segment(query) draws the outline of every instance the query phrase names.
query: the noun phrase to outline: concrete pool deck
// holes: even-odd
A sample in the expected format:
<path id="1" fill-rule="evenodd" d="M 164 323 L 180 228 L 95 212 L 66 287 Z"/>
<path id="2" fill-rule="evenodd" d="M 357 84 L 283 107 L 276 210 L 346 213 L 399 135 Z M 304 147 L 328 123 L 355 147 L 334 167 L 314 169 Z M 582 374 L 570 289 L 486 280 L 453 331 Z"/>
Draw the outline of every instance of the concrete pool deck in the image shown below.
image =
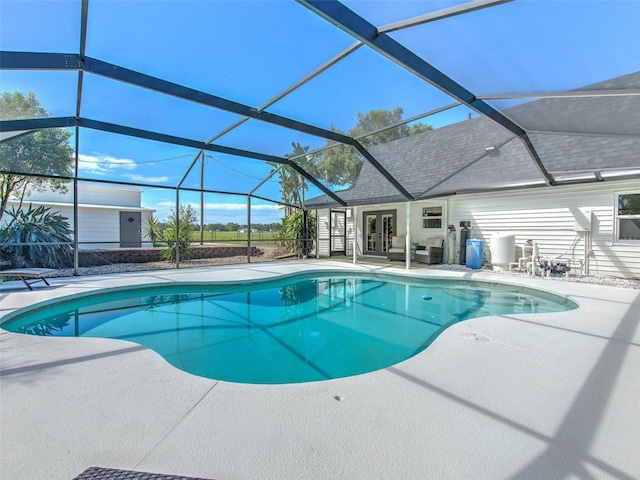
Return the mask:
<path id="1" fill-rule="evenodd" d="M 423 352 L 400 364 L 364 375 L 321 382 L 275 386 L 236 384 L 193 376 L 167 364 L 158 354 L 136 344 L 106 339 L 37 337 L 0 331 L 0 476 L 13 480 L 70 480 L 92 465 L 218 479 L 305 479 L 328 478 L 363 479 L 500 479 L 640 479 L 640 290 L 541 279 L 514 278 L 485 273 L 414 269 L 404 273 L 414 276 L 481 279 L 539 288 L 573 298 L 581 307 L 565 313 L 492 316 L 465 321 L 448 328 Z M 269 263 L 56 279 L 29 292 L 22 284 L 4 285 L 0 293 L 0 318 L 19 308 L 47 299 L 114 286 L 181 281 L 217 281 L 259 278 L 311 269 L 368 270 L 401 274 L 403 269 L 313 260 L 301 262 Z"/>

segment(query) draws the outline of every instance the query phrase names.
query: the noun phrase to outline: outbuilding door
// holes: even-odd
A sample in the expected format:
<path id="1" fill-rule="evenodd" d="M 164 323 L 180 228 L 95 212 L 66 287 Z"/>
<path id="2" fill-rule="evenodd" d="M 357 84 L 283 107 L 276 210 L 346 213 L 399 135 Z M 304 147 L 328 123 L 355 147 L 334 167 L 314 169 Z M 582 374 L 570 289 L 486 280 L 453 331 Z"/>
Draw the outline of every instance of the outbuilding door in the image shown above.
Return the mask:
<path id="1" fill-rule="evenodd" d="M 134 212 L 120 211 L 120 248 L 126 248 L 141 247 L 141 212 Z"/>

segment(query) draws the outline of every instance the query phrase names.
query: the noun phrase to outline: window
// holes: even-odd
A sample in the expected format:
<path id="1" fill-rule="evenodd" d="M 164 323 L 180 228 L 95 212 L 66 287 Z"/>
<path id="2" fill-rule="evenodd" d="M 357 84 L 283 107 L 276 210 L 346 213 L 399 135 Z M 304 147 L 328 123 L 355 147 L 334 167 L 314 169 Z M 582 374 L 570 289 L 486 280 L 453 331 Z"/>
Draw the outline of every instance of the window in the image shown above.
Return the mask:
<path id="1" fill-rule="evenodd" d="M 423 229 L 442 229 L 442 209 L 441 205 L 436 207 L 423 207 L 422 211 L 423 223 Z"/>
<path id="2" fill-rule="evenodd" d="M 626 242 L 640 242 L 640 193 L 617 194 L 617 203 L 615 211 L 616 221 L 616 240 Z"/>

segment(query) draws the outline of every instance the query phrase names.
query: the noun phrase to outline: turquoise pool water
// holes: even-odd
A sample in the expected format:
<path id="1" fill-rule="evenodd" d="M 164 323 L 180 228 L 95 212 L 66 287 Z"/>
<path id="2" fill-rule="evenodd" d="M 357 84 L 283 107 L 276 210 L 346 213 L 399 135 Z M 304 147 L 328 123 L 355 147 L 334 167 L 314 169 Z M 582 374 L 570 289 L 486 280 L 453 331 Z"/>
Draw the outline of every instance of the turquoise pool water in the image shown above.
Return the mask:
<path id="1" fill-rule="evenodd" d="M 420 280 L 394 276 L 339 274 L 324 275 L 310 274 L 242 284 L 165 284 L 125 290 L 107 290 L 94 294 L 71 297 L 20 311 L 2 324 L 2 328 L 14 332 L 35 335 L 113 338 L 138 343 L 154 350 L 176 367 L 193 374 L 220 380 L 245 383 L 276 384 L 316 381 L 361 374 L 390 366 L 421 352 L 448 326 L 470 318 L 498 314 L 559 312 L 574 309 L 576 305 L 564 299 L 534 291 L 475 282 Z"/>

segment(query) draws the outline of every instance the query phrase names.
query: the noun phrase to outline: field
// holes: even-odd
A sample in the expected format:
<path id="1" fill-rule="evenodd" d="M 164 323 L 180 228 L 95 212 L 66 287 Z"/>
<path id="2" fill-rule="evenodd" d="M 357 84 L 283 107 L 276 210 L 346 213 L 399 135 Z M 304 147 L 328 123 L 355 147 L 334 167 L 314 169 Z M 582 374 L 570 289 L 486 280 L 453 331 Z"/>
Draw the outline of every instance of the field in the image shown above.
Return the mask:
<path id="1" fill-rule="evenodd" d="M 214 243 L 226 243 L 231 244 L 246 243 L 248 239 L 248 233 L 221 231 L 203 231 L 203 241 L 206 243 L 216 242 Z M 279 243 L 279 232 L 251 232 L 251 243 L 256 242 L 256 245 L 273 246 Z M 200 242 L 200 232 L 191 232 L 191 240 L 194 242 Z"/>

